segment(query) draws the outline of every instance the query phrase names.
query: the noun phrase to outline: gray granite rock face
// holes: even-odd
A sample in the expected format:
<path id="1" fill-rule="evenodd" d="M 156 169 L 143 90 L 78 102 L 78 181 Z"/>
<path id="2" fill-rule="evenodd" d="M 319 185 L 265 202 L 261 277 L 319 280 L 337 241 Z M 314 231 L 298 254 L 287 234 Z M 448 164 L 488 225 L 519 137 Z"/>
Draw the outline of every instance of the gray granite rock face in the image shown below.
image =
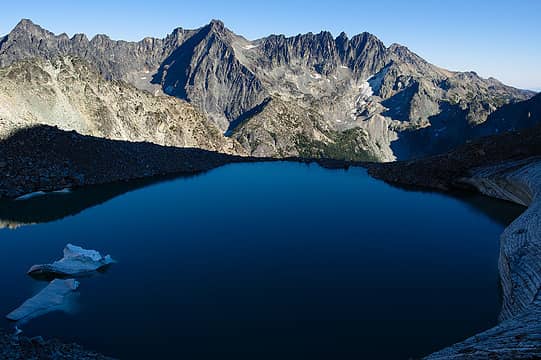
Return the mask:
<path id="1" fill-rule="evenodd" d="M 482 79 L 474 73 L 463 73 L 448 71 L 430 64 L 403 46 L 394 44 L 387 47 L 374 35 L 363 33 L 349 38 L 344 32 L 335 38 L 328 32 L 312 33 L 290 37 L 274 35 L 258 40 L 250 41 L 228 30 L 221 21 L 215 21 L 197 30 L 176 29 L 164 39 L 146 38 L 138 42 L 115 41 L 102 34 L 90 40 L 79 34 L 69 38 L 65 34 L 56 35 L 24 19 L 10 34 L 0 40 L 0 66 L 6 66 L 18 60 L 39 57 L 48 59 L 67 54 L 83 58 L 95 66 L 105 79 L 125 81 L 155 94 L 166 93 L 189 101 L 213 121 L 222 132 L 227 132 L 245 144 L 247 153 L 278 157 L 299 154 L 304 150 L 287 136 L 277 140 L 285 146 L 268 146 L 264 149 L 258 144 L 267 142 L 268 131 L 259 131 L 257 126 L 248 126 L 249 122 L 261 123 L 259 108 L 265 105 L 269 98 L 280 99 L 289 119 L 304 109 L 316 112 L 322 126 L 335 133 L 348 132 L 335 138 L 349 137 L 349 133 L 367 133 L 367 138 L 357 145 L 361 156 L 366 149 L 377 152 L 376 160 L 384 161 L 414 157 L 447 150 L 467 139 L 457 135 L 486 121 L 489 115 L 506 104 L 525 100 L 534 94 L 506 86 L 493 79 Z M 350 153 L 349 141 L 343 148 L 341 140 L 329 139 L 320 148 L 333 147 L 341 149 L 340 158 Z M 425 140 L 427 136 L 436 140 L 436 146 Z M 487 126 L 486 132 L 493 133 L 497 130 Z M 255 141 L 243 141 L 247 135 Z M 313 136 L 309 142 L 321 141 Z M 279 128 L 288 128 L 284 122 Z"/>
<path id="2" fill-rule="evenodd" d="M 534 158 L 518 161 L 508 162 L 495 166 L 473 170 L 471 177 L 463 180 L 486 195 L 518 203 L 529 207 L 524 214 L 509 226 L 502 235 L 499 265 L 503 295 L 503 305 L 500 317 L 501 323 L 496 327 L 426 358 L 431 360 L 442 359 L 535 359 L 541 357 L 541 216 L 541 158 Z"/>
<path id="3" fill-rule="evenodd" d="M 40 59 L 20 61 L 0 69 L 0 141 L 19 129 L 39 125 L 53 125 L 65 130 L 75 130 L 81 134 L 117 140 L 146 141 L 161 145 L 181 147 L 193 147 L 227 153 L 243 154 L 244 150 L 235 140 L 224 137 L 220 130 L 199 111 L 193 106 L 182 100 L 167 96 L 154 96 L 122 81 L 106 81 L 86 62 L 70 56 L 62 56 L 49 61 Z"/>
<path id="4" fill-rule="evenodd" d="M 506 320 L 522 313 L 532 305 L 541 305 L 539 295 L 541 288 L 541 223 L 540 219 L 541 209 L 540 197 L 541 193 L 541 159 L 535 159 L 512 162 L 475 171 L 469 182 L 478 188 L 482 193 L 528 206 L 528 210 L 510 226 L 506 229 L 502 237 L 502 246 L 500 260 L 500 268 L 504 297 L 501 319 Z"/>
<path id="5" fill-rule="evenodd" d="M 188 100 L 206 113 L 225 132 L 229 127 L 229 123 L 259 104 L 264 100 L 267 95 L 260 80 L 245 66 L 236 57 L 232 43 L 237 41 L 238 37 L 224 27 L 223 23 L 215 21 L 201 29 L 188 39 L 163 60 L 157 72 L 153 77 L 153 82 L 158 83 L 167 94 Z"/>

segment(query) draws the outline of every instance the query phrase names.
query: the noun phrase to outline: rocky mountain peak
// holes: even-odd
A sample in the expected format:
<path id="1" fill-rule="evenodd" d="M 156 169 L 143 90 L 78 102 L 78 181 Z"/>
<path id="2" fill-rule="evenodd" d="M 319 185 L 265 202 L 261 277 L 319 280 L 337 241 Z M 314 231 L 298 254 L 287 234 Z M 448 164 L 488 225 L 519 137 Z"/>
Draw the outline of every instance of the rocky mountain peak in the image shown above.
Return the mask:
<path id="1" fill-rule="evenodd" d="M 337 38 L 336 40 L 339 41 L 347 41 L 348 39 L 348 37 L 346 33 L 345 32 L 341 32 Z"/>
<path id="2" fill-rule="evenodd" d="M 334 41 L 334 38 L 331 32 L 327 31 L 322 31 L 317 35 L 321 38 L 326 40 L 329 39 L 332 41 Z"/>
<path id="3" fill-rule="evenodd" d="M 17 24 L 13 30 L 14 32 L 23 31 L 31 31 L 35 29 L 42 29 L 42 28 L 34 23 L 29 19 L 21 19 L 18 24 Z"/>
<path id="4" fill-rule="evenodd" d="M 412 51 L 407 47 L 403 45 L 395 43 L 393 43 L 388 49 L 389 52 L 405 62 L 414 63 L 427 63 L 426 61 Z"/>
<path id="5" fill-rule="evenodd" d="M 91 43 L 100 44 L 106 43 L 111 41 L 111 40 L 107 35 L 103 34 L 96 34 L 90 41 Z"/>
<path id="6" fill-rule="evenodd" d="M 89 41 L 88 36 L 87 38 L 86 34 L 78 33 L 79 34 L 75 34 L 72 38 L 73 41 L 77 43 L 88 43 Z"/>
<path id="7" fill-rule="evenodd" d="M 222 31 L 225 29 L 225 25 L 224 24 L 221 20 L 213 19 L 209 24 L 209 26 L 213 29 L 217 31 Z"/>
<path id="8" fill-rule="evenodd" d="M 171 34 L 167 35 L 165 39 L 163 39 L 163 40 L 167 47 L 171 48 L 175 48 L 181 46 L 189 35 L 194 32 L 193 31 L 182 29 L 184 28 L 178 27 L 173 30 Z"/>
<path id="9" fill-rule="evenodd" d="M 234 36 L 233 32 L 228 29 L 223 22 L 219 20 L 213 19 L 210 23 L 203 27 L 203 31 L 220 36 L 227 36 L 231 37 Z"/>
<path id="10" fill-rule="evenodd" d="M 338 51 L 342 58 L 347 49 L 349 43 L 349 39 L 346 33 L 344 32 L 342 32 L 335 40 L 336 46 Z"/>
<path id="11" fill-rule="evenodd" d="M 219 20 L 212 20 L 209 24 L 196 31 L 198 37 L 205 38 L 205 37 L 210 40 L 214 41 L 218 39 L 229 45 L 233 39 L 237 37 L 237 35 L 227 28 L 223 22 Z"/>
<path id="12" fill-rule="evenodd" d="M 23 36 L 28 37 L 35 37 L 40 36 L 45 38 L 54 36 L 54 34 L 44 29 L 40 26 L 28 19 L 22 19 L 15 27 L 9 35 L 9 36 L 14 37 L 19 37 Z"/>

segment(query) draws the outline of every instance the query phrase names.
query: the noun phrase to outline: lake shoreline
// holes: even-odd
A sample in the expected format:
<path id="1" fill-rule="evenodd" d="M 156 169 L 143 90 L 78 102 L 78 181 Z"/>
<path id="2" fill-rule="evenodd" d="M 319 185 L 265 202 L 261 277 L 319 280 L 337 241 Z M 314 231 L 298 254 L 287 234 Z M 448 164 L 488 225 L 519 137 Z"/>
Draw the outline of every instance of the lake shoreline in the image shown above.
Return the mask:
<path id="1" fill-rule="evenodd" d="M 0 143 L 0 168 L 7 175 L 0 180 L 0 198 L 14 198 L 38 191 L 50 192 L 70 188 L 170 175 L 197 174 L 229 163 L 250 162 L 285 161 L 315 163 L 330 169 L 346 169 L 350 167 L 367 167 L 369 175 L 395 185 L 446 192 L 466 189 L 531 206 L 529 212 L 539 212 L 537 193 L 541 186 L 535 175 L 539 173 L 541 133 L 538 129 L 524 133 L 511 133 L 479 140 L 446 154 L 420 160 L 385 164 L 373 164 L 333 160 L 318 160 L 294 158 L 274 159 L 233 156 L 196 149 L 169 148 L 146 143 L 133 143 L 94 138 L 49 127 L 30 128 Z M 511 301 L 511 296 L 516 286 L 512 283 L 515 273 L 512 255 L 505 255 L 506 246 L 513 252 L 524 250 L 524 245 L 517 244 L 513 236 L 519 230 L 532 235 L 533 252 L 539 251 L 540 242 L 535 230 L 540 222 L 531 220 L 527 219 L 525 229 L 512 229 L 523 216 L 507 229 L 502 240 L 502 258 L 500 262 L 504 290 L 508 291 L 501 324 L 497 327 L 428 357 L 430 359 L 474 359 L 489 356 L 511 356 L 518 359 L 541 355 L 541 346 L 538 341 L 541 334 L 540 308 L 537 293 L 528 292 Z M 62 345 L 55 341 L 32 340 L 24 338 L 15 342 L 11 336 L 0 332 L 1 351 L 46 351 Z M 527 262 L 534 273 L 517 275 L 541 281 L 535 261 L 541 264 L 541 259 L 534 257 Z M 75 357 L 64 358 L 84 358 L 82 352 Z M 74 344 L 76 351 L 82 351 L 80 347 Z M 107 357 L 92 357 L 100 360 Z M 507 266 L 508 272 L 502 271 Z"/>
<path id="2" fill-rule="evenodd" d="M 269 162 L 283 161 L 307 163 L 316 162 L 323 167 L 331 169 L 343 169 L 352 166 L 362 166 L 364 163 L 327 159 L 279 158 L 265 158 L 224 154 L 200 149 L 170 147 L 147 143 L 112 140 L 81 135 L 73 131 L 65 131 L 49 126 L 38 126 L 18 131 L 8 138 L 0 141 L 0 171 L 4 174 L 0 179 L 0 199 L 14 199 L 31 194 L 56 192 L 85 186 L 107 184 L 176 175 L 180 176 L 198 174 L 230 163 Z"/>
<path id="3" fill-rule="evenodd" d="M 259 158 L 235 156 L 198 149 L 167 147 L 153 144 L 111 140 L 81 135 L 73 131 L 63 131 L 57 128 L 48 126 L 37 126 L 18 131 L 0 142 L 0 170 L 4 174 L 0 179 L 0 199 L 12 199 L 38 192 L 50 192 L 85 186 L 112 183 L 170 175 L 194 174 L 206 171 L 228 163 L 265 161 Z"/>
<path id="4" fill-rule="evenodd" d="M 66 344 L 56 340 L 45 340 L 41 337 L 37 337 L 29 338 L 21 335 L 15 336 L 0 329 L 0 358 L 12 360 L 41 359 L 76 360 L 113 360 L 113 358 L 105 356 L 93 351 L 89 351 L 77 344 Z"/>

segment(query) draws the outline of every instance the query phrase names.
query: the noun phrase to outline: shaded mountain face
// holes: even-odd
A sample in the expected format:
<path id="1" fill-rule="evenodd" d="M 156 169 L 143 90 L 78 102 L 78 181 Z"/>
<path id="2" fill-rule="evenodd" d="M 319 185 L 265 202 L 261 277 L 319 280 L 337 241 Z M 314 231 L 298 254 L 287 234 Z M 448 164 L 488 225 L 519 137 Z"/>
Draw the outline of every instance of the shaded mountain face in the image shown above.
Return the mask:
<path id="1" fill-rule="evenodd" d="M 456 138 L 460 142 L 460 134 L 464 128 L 476 128 L 503 106 L 526 100 L 534 94 L 509 87 L 493 79 L 482 79 L 474 73 L 451 72 L 430 64 L 403 46 L 394 44 L 387 48 L 376 36 L 366 33 L 350 37 L 343 33 L 336 38 L 327 32 L 289 37 L 274 35 L 251 42 L 227 29 L 221 21 L 215 21 L 197 30 L 176 29 L 164 39 L 147 38 L 139 42 L 114 41 L 101 34 L 89 40 L 83 35 L 55 35 L 24 19 L 0 43 L 0 66 L 6 66 L 18 60 L 37 57 L 51 59 L 58 55 L 68 54 L 82 58 L 94 65 L 105 79 L 125 81 L 156 95 L 165 93 L 188 101 L 201 111 L 223 132 L 242 143 L 248 153 L 276 157 L 310 154 L 356 159 L 363 158 L 385 161 L 421 156 L 447 150 L 453 141 L 436 145 L 418 143 L 417 132 L 431 136 Z"/>
<path id="2" fill-rule="evenodd" d="M 491 113 L 483 123 L 476 125 L 467 121 L 467 112 L 457 104 L 447 104 L 447 109 L 440 114 L 430 118 L 431 126 L 415 131 L 406 131 L 401 134 L 403 142 L 397 142 L 392 144 L 394 152 L 404 158 L 421 158 L 429 154 L 439 154 L 458 147 L 466 142 L 482 137 L 535 127 L 541 123 L 541 93 L 530 99 L 522 102 L 504 105 Z"/>

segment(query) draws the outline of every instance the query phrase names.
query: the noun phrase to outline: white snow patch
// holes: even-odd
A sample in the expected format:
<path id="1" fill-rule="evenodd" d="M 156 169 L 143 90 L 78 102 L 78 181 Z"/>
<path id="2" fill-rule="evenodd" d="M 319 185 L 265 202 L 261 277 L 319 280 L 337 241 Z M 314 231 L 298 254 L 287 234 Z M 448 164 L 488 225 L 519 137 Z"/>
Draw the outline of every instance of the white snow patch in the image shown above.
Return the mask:
<path id="1" fill-rule="evenodd" d="M 42 265 L 33 265 L 28 271 L 28 275 L 42 275 L 65 276 L 82 276 L 96 271 L 115 262 L 110 255 L 104 257 L 98 252 L 94 250 L 86 250 L 80 247 L 68 244 L 63 251 L 64 257 L 61 259 L 50 264 Z"/>
<path id="2" fill-rule="evenodd" d="M 71 193 L 71 189 L 67 188 L 60 190 L 57 191 L 47 192 L 40 191 L 27 194 L 21 196 L 16 198 L 15 201 L 22 201 L 27 200 L 38 197 L 45 196 L 49 194 L 66 194 Z"/>
<path id="3" fill-rule="evenodd" d="M 45 195 L 48 194 L 42 191 L 38 191 L 38 192 L 29 193 L 16 198 L 15 201 L 21 201 L 31 199 L 36 197 L 40 197 Z"/>
<path id="4" fill-rule="evenodd" d="M 368 99 L 372 96 L 373 96 L 373 91 L 370 85 L 366 80 L 365 82 L 363 82 L 359 88 L 360 93 L 355 102 L 355 106 L 359 107 L 365 105 Z"/>
<path id="5" fill-rule="evenodd" d="M 52 193 L 57 194 L 68 194 L 72 192 L 73 191 L 69 188 L 65 188 L 57 191 L 53 191 Z"/>
<path id="6" fill-rule="evenodd" d="M 146 80 L 148 78 L 146 77 L 141 77 L 141 80 Z"/>
<path id="7" fill-rule="evenodd" d="M 247 45 L 243 46 L 243 49 L 248 50 L 253 49 L 259 47 L 259 45 L 255 45 L 251 44 L 249 45 Z"/>
<path id="8" fill-rule="evenodd" d="M 322 78 L 322 77 L 321 75 L 316 73 L 317 74 L 310 74 L 310 77 L 314 78 L 312 79 L 316 79 L 318 80 Z"/>
<path id="9" fill-rule="evenodd" d="M 32 319 L 54 311 L 68 311 L 70 306 L 69 297 L 67 297 L 79 287 L 79 282 L 73 279 L 61 280 L 57 278 L 37 294 L 31 298 L 27 300 L 19 307 L 7 315 L 6 317 L 10 320 L 19 322 L 19 324 L 28 322 Z"/>
<path id="10" fill-rule="evenodd" d="M 359 88 L 360 91 L 360 95 L 364 98 L 368 98 L 372 96 L 373 94 L 373 90 L 369 83 L 370 82 L 363 82 Z"/>
<path id="11" fill-rule="evenodd" d="M 368 82 L 372 88 L 374 92 L 378 92 L 381 88 L 384 79 L 389 69 L 390 68 L 386 67 L 383 69 L 378 73 L 368 78 Z"/>
<path id="12" fill-rule="evenodd" d="M 349 69 L 349 67 L 343 65 L 339 66 L 343 69 Z"/>

